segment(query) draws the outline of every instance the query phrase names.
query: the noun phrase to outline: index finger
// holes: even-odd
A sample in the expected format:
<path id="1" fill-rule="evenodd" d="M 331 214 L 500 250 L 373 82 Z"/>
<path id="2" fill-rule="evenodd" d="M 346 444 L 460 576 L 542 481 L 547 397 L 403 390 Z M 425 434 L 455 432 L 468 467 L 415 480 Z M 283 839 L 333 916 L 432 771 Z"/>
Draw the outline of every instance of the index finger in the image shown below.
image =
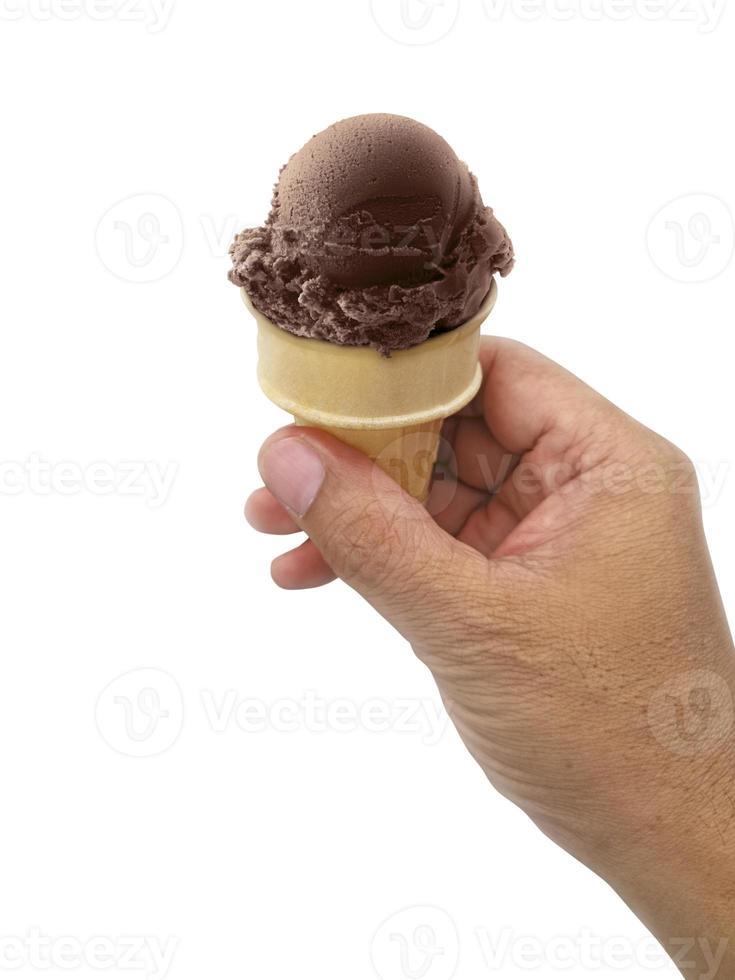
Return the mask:
<path id="1" fill-rule="evenodd" d="M 543 441 L 557 452 L 573 446 L 590 433 L 601 417 L 623 413 L 573 374 L 538 352 L 518 342 L 504 338 L 482 337 L 480 356 L 484 379 L 480 391 L 466 413 L 482 416 L 498 444 L 514 455 L 522 455 L 532 450 Z"/>

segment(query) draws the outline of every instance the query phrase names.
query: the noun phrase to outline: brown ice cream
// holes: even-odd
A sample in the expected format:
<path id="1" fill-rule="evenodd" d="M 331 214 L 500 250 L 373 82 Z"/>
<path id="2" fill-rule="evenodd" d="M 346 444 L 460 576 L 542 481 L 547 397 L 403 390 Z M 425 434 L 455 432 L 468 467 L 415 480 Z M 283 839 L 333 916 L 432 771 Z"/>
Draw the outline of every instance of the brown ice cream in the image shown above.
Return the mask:
<path id="1" fill-rule="evenodd" d="M 505 276 L 513 267 L 513 248 L 507 233 L 481 199 L 476 180 L 443 139 L 426 126 L 405 117 L 377 113 L 343 120 L 314 137 L 283 168 L 274 195 L 271 212 L 264 226 L 240 233 L 231 247 L 231 281 L 246 290 L 256 308 L 281 327 L 297 335 L 353 346 L 371 345 L 383 353 L 411 347 L 427 339 L 434 331 L 456 327 L 475 315 L 487 295 L 495 272 Z"/>

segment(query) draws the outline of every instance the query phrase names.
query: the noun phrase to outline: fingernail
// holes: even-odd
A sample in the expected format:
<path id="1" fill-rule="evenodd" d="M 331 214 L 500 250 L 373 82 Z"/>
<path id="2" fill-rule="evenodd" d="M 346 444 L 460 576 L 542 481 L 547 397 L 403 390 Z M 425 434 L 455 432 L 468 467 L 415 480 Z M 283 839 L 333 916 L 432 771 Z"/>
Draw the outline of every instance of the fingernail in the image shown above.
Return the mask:
<path id="1" fill-rule="evenodd" d="M 302 517 L 308 512 L 320 490 L 325 478 L 325 470 L 320 456 L 306 441 L 300 438 L 290 437 L 279 440 L 267 448 L 261 458 L 261 473 L 266 485 L 283 506 L 287 508 L 298 517 Z"/>

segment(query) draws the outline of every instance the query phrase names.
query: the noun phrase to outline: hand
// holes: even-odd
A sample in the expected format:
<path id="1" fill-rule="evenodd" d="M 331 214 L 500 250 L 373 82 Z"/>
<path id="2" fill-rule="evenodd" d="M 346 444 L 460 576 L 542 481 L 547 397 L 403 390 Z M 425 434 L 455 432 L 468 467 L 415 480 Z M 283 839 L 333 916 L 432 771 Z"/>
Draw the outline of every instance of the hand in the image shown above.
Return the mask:
<path id="1" fill-rule="evenodd" d="M 498 790 L 521 807 L 548 836 L 607 879 L 658 935 L 686 977 L 735 977 L 735 662 L 732 641 L 707 550 L 694 468 L 683 454 L 543 356 L 510 341 L 483 340 L 484 386 L 472 405 L 446 424 L 441 467 L 425 509 L 365 457 L 318 430 L 288 427 L 268 439 L 258 460 L 265 487 L 252 495 L 245 510 L 253 527 L 272 534 L 305 530 L 311 539 L 274 562 L 273 577 L 285 589 L 318 586 L 338 575 L 362 595 L 405 636 L 434 675 L 447 708 L 467 746 Z"/>

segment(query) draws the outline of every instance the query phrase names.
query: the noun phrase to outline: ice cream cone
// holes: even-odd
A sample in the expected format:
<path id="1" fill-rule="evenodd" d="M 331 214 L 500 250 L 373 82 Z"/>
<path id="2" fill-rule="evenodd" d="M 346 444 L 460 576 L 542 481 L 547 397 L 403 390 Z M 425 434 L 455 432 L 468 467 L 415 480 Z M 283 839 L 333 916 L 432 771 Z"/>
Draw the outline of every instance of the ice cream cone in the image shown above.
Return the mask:
<path id="1" fill-rule="evenodd" d="M 482 377 L 478 359 L 481 326 L 494 307 L 498 291 L 495 281 L 479 312 L 460 327 L 432 337 L 417 346 L 384 357 L 369 347 L 348 347 L 321 340 L 299 337 L 281 328 L 255 309 L 243 289 L 243 299 L 258 323 L 259 383 L 269 399 L 291 414 L 298 424 L 312 426 L 328 431 L 342 441 L 365 453 L 415 498 L 424 501 L 428 494 L 443 421 L 469 403 L 480 388 Z"/>

